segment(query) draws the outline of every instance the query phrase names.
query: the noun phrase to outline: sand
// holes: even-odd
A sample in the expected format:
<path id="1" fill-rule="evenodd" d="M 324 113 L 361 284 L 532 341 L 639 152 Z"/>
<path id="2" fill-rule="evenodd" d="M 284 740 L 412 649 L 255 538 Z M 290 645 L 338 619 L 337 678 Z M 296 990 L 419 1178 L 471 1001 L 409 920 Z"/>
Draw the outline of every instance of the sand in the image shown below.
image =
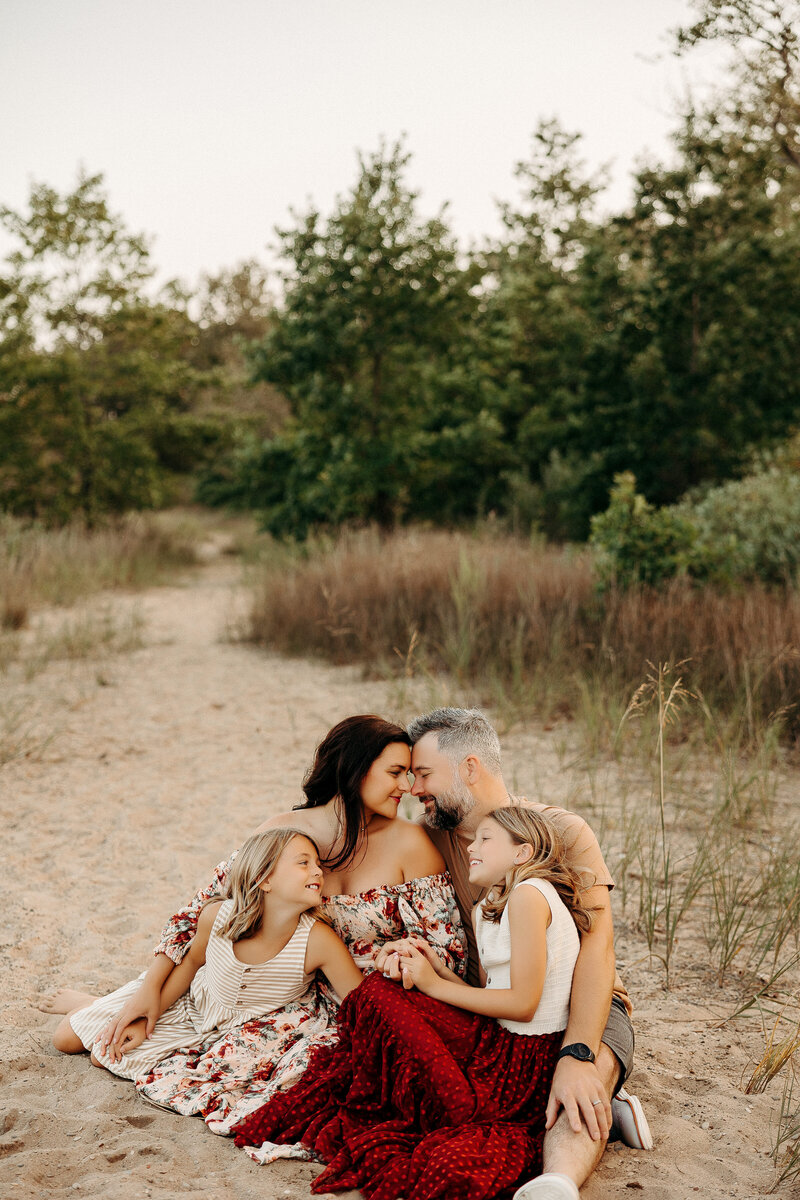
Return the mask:
<path id="1" fill-rule="evenodd" d="M 221 559 L 189 574 L 180 585 L 92 600 L 89 610 L 111 610 L 123 624 L 134 611 L 142 619 L 141 647 L 125 653 L 51 664 L 27 681 L 22 672 L 5 677 L 4 712 L 23 713 L 28 753 L 0 768 L 0 812 L 5 889 L 0 955 L 4 970 L 0 1123 L 0 1197 L 204 1198 L 305 1197 L 316 1167 L 291 1161 L 260 1168 L 228 1140 L 210 1134 L 201 1120 L 161 1112 L 138 1097 L 131 1085 L 91 1066 L 84 1056 L 61 1056 L 50 1045 L 56 1019 L 36 1009 L 33 997 L 65 985 L 92 991 L 111 990 L 143 968 L 162 923 L 209 875 L 209 870 L 268 815 L 292 806 L 315 743 L 341 716 L 369 710 L 404 719 L 433 700 L 467 701 L 440 685 L 364 681 L 359 671 L 282 658 L 224 638 L 243 602 L 236 564 Z M 637 1064 L 631 1085 L 645 1106 L 657 1144 L 652 1154 L 612 1145 L 582 1195 L 587 1200 L 628 1196 L 639 1190 L 651 1200 L 694 1200 L 695 1196 L 747 1199 L 765 1194 L 773 1180 L 770 1127 L 780 1085 L 759 1096 L 744 1096 L 742 1086 L 762 1043 L 757 1021 L 719 1024 L 733 998 L 708 979 L 699 935 L 680 946 L 678 982 L 666 993 L 660 965 L 649 962 L 642 939 L 622 914 L 617 921 L 618 957 L 636 1007 Z M 529 725 L 504 732 L 508 779 L 517 791 L 576 808 L 609 840 L 619 835 L 614 812 L 617 766 L 587 775 L 579 764 L 570 766 L 570 728 Z M 793 780 L 782 781 L 788 804 Z"/>

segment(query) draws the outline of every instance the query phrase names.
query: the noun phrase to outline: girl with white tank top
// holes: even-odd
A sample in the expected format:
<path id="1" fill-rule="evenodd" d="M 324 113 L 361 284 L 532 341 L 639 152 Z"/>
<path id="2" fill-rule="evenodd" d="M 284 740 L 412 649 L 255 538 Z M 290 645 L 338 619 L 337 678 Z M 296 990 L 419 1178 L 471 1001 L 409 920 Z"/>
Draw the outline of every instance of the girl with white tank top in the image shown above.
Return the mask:
<path id="1" fill-rule="evenodd" d="M 295 829 L 272 829 L 251 837 L 242 848 L 232 868 L 226 900 L 207 905 L 199 918 L 196 933 L 187 954 L 162 985 L 158 1018 L 148 1037 L 144 1018 L 133 1022 L 104 1053 L 95 1042 L 110 1019 L 120 1012 L 128 997 L 138 989 L 141 977 L 86 1007 L 68 1013 L 52 1038 L 57 1049 L 70 1053 L 91 1050 L 93 1062 L 124 1078 L 137 1079 L 174 1051 L 200 1045 L 215 1031 L 223 1032 L 283 1007 L 307 993 L 317 970 L 322 971 L 341 998 L 358 985 L 362 976 L 344 944 L 330 926 L 314 917 L 313 911 L 321 902 L 322 871 L 317 847 L 307 835 Z"/>
<path id="2" fill-rule="evenodd" d="M 579 929 L 587 931 L 592 922 L 580 896 L 583 883 L 567 864 L 559 832 L 540 812 L 517 805 L 495 810 L 480 822 L 469 848 L 469 882 L 490 890 L 485 901 L 476 906 L 473 916 L 481 968 L 481 988 L 470 987 L 452 973 L 419 941 L 399 960 L 405 984 L 473 1013 L 495 1017 L 508 1031 L 523 1035 L 544 1035 L 566 1029 L 573 972 L 580 946 Z"/>

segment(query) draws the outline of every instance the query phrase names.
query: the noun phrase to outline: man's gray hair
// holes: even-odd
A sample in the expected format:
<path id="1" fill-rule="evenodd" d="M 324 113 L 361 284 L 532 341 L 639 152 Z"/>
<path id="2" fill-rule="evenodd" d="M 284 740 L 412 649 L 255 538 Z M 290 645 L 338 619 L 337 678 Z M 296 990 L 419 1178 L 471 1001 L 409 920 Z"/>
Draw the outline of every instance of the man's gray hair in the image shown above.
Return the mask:
<path id="1" fill-rule="evenodd" d="M 498 735 L 486 716 L 481 710 L 443 707 L 413 719 L 408 723 L 408 732 L 413 745 L 428 733 L 436 733 L 438 749 L 457 765 L 467 757 L 474 754 L 491 774 L 501 776 L 501 753 Z"/>

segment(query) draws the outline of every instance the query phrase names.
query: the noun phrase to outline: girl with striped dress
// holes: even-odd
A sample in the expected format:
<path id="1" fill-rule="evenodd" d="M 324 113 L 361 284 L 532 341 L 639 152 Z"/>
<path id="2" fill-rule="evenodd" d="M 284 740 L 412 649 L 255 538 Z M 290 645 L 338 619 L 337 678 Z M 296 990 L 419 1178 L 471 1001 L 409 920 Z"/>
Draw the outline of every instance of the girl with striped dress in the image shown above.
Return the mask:
<path id="1" fill-rule="evenodd" d="M 455 895 L 442 859 L 422 827 L 398 815 L 404 796 L 409 793 L 410 739 L 403 727 L 371 714 L 351 716 L 335 725 L 320 743 L 303 785 L 304 804 L 270 818 L 256 833 L 291 828 L 309 838 L 321 851 L 323 876 L 321 915 L 342 939 L 358 967 L 367 974 L 380 947 L 404 937 L 420 937 L 432 945 L 452 969 L 465 971 L 466 945 Z M 321 972 L 303 995 L 241 1023 L 216 1025 L 201 1039 L 175 1041 L 176 1048 L 157 1059 L 137 1058 L 135 1087 L 149 1102 L 185 1116 L 200 1115 L 212 1132 L 223 1136 L 274 1093 L 296 1082 L 306 1068 L 311 1050 L 334 1040 L 340 999 Z M 167 922 L 148 972 L 95 1007 L 96 996 L 64 988 L 44 1005 L 45 1011 L 61 1016 L 83 1010 L 76 1027 L 62 1027 L 61 1035 L 74 1052 L 76 1031 L 103 1065 L 118 1064 L 124 1034 L 143 1017 L 148 1038 L 140 1050 L 147 1051 L 166 985 L 195 940 L 198 920 L 211 904 L 230 897 L 230 881 L 238 851 L 214 871 L 213 879 Z M 293 1153 L 282 1148 L 265 1153 L 265 1161 Z"/>
<path id="2" fill-rule="evenodd" d="M 197 930 L 186 955 L 162 985 L 158 1004 L 159 1016 L 149 1038 L 144 1017 L 129 1023 L 118 1041 L 104 1050 L 97 1040 L 110 1019 L 115 1018 L 140 985 L 141 977 L 87 1006 L 66 1014 L 52 1038 L 56 1048 L 66 1053 L 91 1052 L 91 1061 L 126 1079 L 137 1079 L 177 1050 L 199 1046 L 216 1033 L 221 1035 L 301 998 L 309 991 L 318 969 L 341 999 L 360 983 L 361 974 L 346 947 L 331 927 L 313 915 L 322 900 L 322 869 L 316 844 L 306 833 L 292 828 L 280 828 L 258 833 L 246 841 L 233 864 L 224 901 L 206 904 L 198 919 Z"/>

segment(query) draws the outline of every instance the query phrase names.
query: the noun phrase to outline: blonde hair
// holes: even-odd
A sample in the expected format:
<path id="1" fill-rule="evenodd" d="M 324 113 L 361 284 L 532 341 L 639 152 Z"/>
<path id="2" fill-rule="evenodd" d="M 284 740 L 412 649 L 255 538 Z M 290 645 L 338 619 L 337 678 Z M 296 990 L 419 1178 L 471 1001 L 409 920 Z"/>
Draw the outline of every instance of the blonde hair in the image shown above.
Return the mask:
<path id="1" fill-rule="evenodd" d="M 537 878 L 549 881 L 555 888 L 581 932 L 588 932 L 592 924 L 591 910 L 583 902 L 582 891 L 587 885 L 567 861 L 564 841 L 557 827 L 539 812 L 520 806 L 508 806 L 491 811 L 487 816 L 508 833 L 516 845 L 530 844 L 534 853 L 527 862 L 512 867 L 507 879 L 492 888 L 482 906 L 483 915 L 489 922 L 498 923 L 507 904 L 513 888 L 524 879 Z"/>
<path id="2" fill-rule="evenodd" d="M 271 874 L 285 848 L 294 837 L 303 837 L 313 845 L 319 859 L 319 850 L 313 839 L 304 831 L 289 826 L 267 830 L 253 835 L 244 842 L 234 861 L 227 880 L 225 898 L 233 900 L 233 906 L 230 914 L 219 930 L 219 935 L 227 937 L 234 942 L 256 933 L 262 925 L 264 895 L 259 885 Z"/>

